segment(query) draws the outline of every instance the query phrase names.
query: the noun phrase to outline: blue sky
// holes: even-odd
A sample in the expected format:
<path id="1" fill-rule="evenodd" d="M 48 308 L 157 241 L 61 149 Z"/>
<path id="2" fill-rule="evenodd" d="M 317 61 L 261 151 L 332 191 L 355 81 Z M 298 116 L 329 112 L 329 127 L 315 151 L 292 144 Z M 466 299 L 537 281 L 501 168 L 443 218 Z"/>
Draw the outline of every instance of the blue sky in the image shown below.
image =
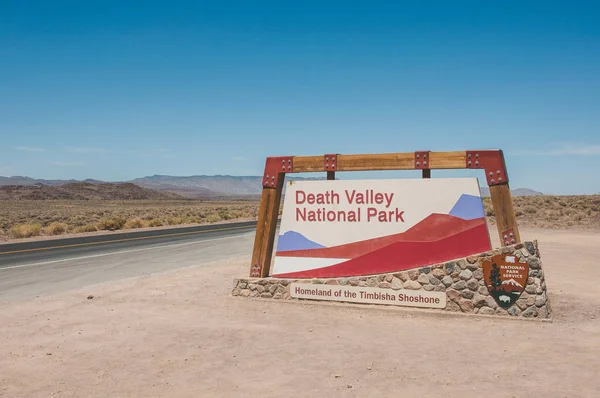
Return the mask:
<path id="1" fill-rule="evenodd" d="M 259 175 L 266 156 L 346 153 L 407 152 L 423 149 L 440 150 L 502 148 L 506 155 L 512 187 L 527 187 L 549 193 L 599 193 L 600 185 L 600 6 L 593 2 L 520 1 L 316 2 L 89 1 L 1 1 L 0 7 L 0 175 L 26 175 L 39 178 L 124 180 L 152 174 L 190 175 L 199 174 Z M 461 176 L 469 173 L 434 172 L 434 176 Z"/>

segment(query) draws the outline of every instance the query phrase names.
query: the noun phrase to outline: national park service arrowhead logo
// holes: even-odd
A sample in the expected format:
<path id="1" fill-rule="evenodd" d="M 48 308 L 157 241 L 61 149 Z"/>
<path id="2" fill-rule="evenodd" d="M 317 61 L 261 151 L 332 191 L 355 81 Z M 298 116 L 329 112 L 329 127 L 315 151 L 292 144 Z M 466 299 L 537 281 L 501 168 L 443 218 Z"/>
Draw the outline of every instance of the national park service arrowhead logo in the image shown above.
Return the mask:
<path id="1" fill-rule="evenodd" d="M 484 279 L 488 290 L 491 296 L 494 297 L 499 306 L 506 309 L 512 306 L 517 300 L 525 288 L 528 277 L 528 262 L 521 262 L 515 255 L 495 255 L 491 260 L 484 260 L 483 265 Z"/>

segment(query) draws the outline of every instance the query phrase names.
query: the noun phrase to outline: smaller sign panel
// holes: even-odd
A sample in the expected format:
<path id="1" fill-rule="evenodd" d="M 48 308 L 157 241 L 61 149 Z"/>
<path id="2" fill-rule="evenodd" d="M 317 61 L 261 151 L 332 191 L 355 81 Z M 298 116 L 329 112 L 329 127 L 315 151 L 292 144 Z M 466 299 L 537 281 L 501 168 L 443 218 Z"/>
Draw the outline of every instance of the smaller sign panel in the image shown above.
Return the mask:
<path id="1" fill-rule="evenodd" d="M 483 262 L 484 279 L 491 296 L 494 297 L 499 306 L 506 309 L 512 306 L 518 299 L 525 288 L 528 277 L 528 263 L 525 261 L 521 262 L 515 255 L 498 255 L 489 260 Z"/>
<path id="2" fill-rule="evenodd" d="M 287 185 L 272 275 L 276 277 L 299 279 L 344 277 L 391 273 L 443 262 L 490 250 L 491 246 L 478 183 L 476 178 L 442 179 L 293 181 Z"/>
<path id="3" fill-rule="evenodd" d="M 347 302 L 371 304 L 380 304 L 401 306 L 442 309 L 446 307 L 446 294 L 443 292 L 432 292 L 417 290 L 396 290 L 368 287 L 341 286 L 335 285 L 322 285 L 303 283 L 292 283 L 290 286 L 290 293 L 291 297 L 302 299 L 321 300 Z"/>

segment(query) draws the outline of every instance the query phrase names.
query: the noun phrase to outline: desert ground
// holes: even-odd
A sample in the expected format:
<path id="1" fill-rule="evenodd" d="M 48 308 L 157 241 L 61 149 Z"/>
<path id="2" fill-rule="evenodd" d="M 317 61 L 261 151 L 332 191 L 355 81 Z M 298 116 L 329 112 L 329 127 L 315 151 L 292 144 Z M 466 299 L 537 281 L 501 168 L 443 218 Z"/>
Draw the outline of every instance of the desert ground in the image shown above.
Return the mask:
<path id="1" fill-rule="evenodd" d="M 50 295 L 0 304 L 0 397 L 198 397 L 202 396 L 305 397 L 323 396 L 482 397 L 600 397 L 600 267 L 596 266 L 600 250 L 600 230 L 579 231 L 523 229 L 523 237 L 539 240 L 553 314 L 552 322 L 466 316 L 433 311 L 419 311 L 387 307 L 308 302 L 289 302 L 231 297 L 232 278 L 246 276 L 248 257 L 237 257 L 214 263 L 202 263 L 190 268 Z"/>
<path id="2" fill-rule="evenodd" d="M 185 225 L 196 225 L 238 220 L 238 221 L 252 219 L 259 202 L 245 201 L 162 200 L 49 200 L 45 201 L 25 200 L 0 200 L 0 242 L 27 238 L 46 237 L 92 233 L 143 228 L 152 228 Z"/>

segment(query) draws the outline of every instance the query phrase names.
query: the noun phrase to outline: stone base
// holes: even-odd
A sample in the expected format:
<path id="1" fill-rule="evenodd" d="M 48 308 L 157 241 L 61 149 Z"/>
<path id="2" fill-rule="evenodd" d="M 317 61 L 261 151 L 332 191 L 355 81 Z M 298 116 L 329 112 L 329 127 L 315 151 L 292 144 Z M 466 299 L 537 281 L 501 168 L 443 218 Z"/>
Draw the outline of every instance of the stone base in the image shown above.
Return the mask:
<path id="1" fill-rule="evenodd" d="M 355 277 L 316 279 L 241 278 L 243 279 L 234 279 L 233 296 L 249 297 L 284 300 L 298 300 L 290 296 L 290 284 L 294 282 L 316 284 L 366 287 L 396 290 L 419 290 L 445 292 L 447 300 L 446 306 L 442 311 L 450 311 L 474 314 L 549 319 L 551 312 L 537 240 L 515 245 L 497 249 L 484 253 L 444 263 L 432 265 L 394 273 Z M 523 292 L 517 301 L 507 309 L 501 308 L 490 294 L 484 280 L 482 262 L 500 254 L 513 254 L 521 261 L 526 261 L 529 265 L 529 277 Z"/>

